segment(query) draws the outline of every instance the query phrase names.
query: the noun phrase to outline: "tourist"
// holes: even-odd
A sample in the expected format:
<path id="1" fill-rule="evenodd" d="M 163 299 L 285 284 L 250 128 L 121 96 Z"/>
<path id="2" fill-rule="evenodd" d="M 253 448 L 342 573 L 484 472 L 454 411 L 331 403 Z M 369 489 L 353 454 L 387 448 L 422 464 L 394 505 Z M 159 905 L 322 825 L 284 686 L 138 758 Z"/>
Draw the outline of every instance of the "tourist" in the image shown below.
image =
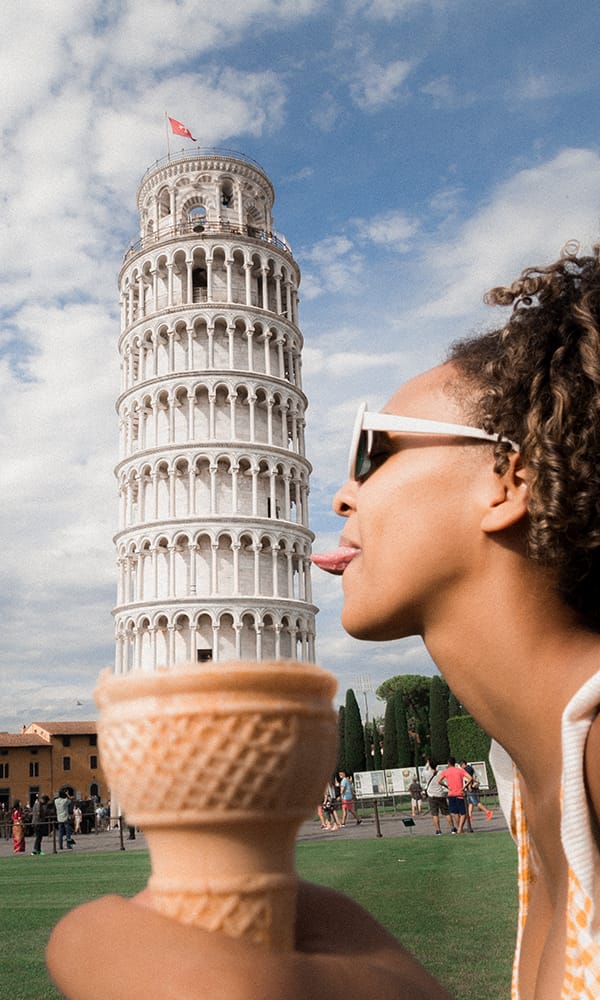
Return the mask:
<path id="1" fill-rule="evenodd" d="M 354 791 L 352 780 L 345 770 L 340 770 L 339 772 L 342 815 L 341 826 L 345 826 L 349 813 L 353 816 L 357 826 L 362 822 L 356 810 Z"/>
<path id="2" fill-rule="evenodd" d="M 23 815 L 23 810 L 20 800 L 15 800 L 11 813 L 13 846 L 13 853 L 18 854 L 25 852 L 25 827 Z"/>
<path id="3" fill-rule="evenodd" d="M 32 813 L 32 824 L 34 832 L 34 843 L 32 855 L 43 855 L 42 846 L 43 837 L 47 835 L 48 831 L 48 804 L 50 800 L 48 795 L 42 795 L 37 797 L 34 803 Z"/>

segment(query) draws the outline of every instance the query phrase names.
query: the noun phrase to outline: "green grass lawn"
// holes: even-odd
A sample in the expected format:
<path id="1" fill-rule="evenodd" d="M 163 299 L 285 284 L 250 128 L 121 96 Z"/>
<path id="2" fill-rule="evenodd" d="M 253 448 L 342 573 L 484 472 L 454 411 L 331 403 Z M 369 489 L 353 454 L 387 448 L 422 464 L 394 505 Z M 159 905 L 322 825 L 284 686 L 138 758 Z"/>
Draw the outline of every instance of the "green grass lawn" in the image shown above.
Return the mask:
<path id="1" fill-rule="evenodd" d="M 393 933 L 461 1000 L 505 1000 L 509 995 L 510 970 L 516 920 L 515 850 L 507 833 L 487 833 L 482 836 L 402 837 L 365 840 L 335 840 L 299 844 L 297 858 L 300 876 L 345 892 L 361 903 Z M 149 858 L 145 851 L 47 855 L 43 859 L 26 856 L 0 859 L 0 939 L 2 943 L 2 995 L 13 1000 L 57 1000 L 59 995 L 46 976 L 43 955 L 49 933 L 61 915 L 79 903 L 111 891 L 131 896 L 142 887 L 149 874 Z"/>

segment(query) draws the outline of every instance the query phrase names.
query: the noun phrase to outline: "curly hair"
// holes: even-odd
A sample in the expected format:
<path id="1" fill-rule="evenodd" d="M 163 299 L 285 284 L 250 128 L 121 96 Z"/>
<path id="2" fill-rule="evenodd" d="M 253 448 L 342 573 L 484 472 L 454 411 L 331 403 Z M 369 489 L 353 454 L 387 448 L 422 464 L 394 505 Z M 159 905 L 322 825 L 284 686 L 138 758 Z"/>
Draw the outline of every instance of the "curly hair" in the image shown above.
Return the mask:
<path id="1" fill-rule="evenodd" d="M 578 256 L 579 246 L 570 242 L 557 262 L 545 268 L 526 268 L 511 286 L 493 288 L 483 299 L 489 305 L 513 305 L 509 322 L 501 329 L 453 343 L 447 359 L 459 367 L 470 391 L 470 418 L 486 429 L 520 442 L 522 458 L 531 475 L 528 511 L 528 555 L 534 562 L 557 569 L 559 590 L 566 603 L 576 610 L 588 627 L 600 632 L 600 243 L 589 256 Z M 503 472 L 507 464 L 506 447 L 496 446 L 496 471 Z"/>

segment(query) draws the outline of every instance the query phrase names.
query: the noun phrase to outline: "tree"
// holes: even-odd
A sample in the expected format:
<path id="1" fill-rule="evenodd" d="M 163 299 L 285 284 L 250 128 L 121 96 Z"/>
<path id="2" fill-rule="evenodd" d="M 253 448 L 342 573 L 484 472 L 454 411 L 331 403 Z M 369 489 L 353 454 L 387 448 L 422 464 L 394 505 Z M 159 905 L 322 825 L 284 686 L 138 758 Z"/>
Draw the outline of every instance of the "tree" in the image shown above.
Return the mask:
<path id="1" fill-rule="evenodd" d="M 430 736 L 431 754 L 436 763 L 446 762 L 450 754 L 450 746 L 448 737 L 449 699 L 449 690 L 445 681 L 440 676 L 434 676 L 431 681 L 430 694 Z"/>
<path id="2" fill-rule="evenodd" d="M 365 757 L 365 764 L 366 770 L 373 770 L 373 762 L 371 736 L 371 726 L 369 723 L 365 723 L 363 730 L 364 749 Z"/>
<path id="3" fill-rule="evenodd" d="M 338 713 L 338 741 L 337 754 L 336 773 L 342 770 L 349 771 L 346 765 L 345 742 L 345 707 L 340 705 Z"/>
<path id="4" fill-rule="evenodd" d="M 452 755 L 458 760 L 462 758 L 469 760 L 486 760 L 488 756 L 491 742 L 490 737 L 470 715 L 463 714 L 452 719 L 449 723 L 449 735 Z"/>
<path id="5" fill-rule="evenodd" d="M 383 752 L 383 768 L 387 769 L 399 767 L 397 736 L 394 701 L 391 697 L 387 702 L 384 719 Z"/>
<path id="6" fill-rule="evenodd" d="M 380 700 L 387 700 L 400 690 L 405 698 L 406 708 L 414 715 L 418 715 L 423 709 L 427 714 L 429 702 L 429 692 L 432 678 L 420 675 L 402 674 L 391 678 L 385 681 L 377 688 L 376 695 Z"/>
<path id="7" fill-rule="evenodd" d="M 381 725 L 383 720 L 380 717 L 373 720 L 372 726 L 373 738 L 373 764 L 374 770 L 381 770 L 382 766 L 381 730 Z"/>
<path id="8" fill-rule="evenodd" d="M 468 761 L 484 761 L 487 766 L 490 780 L 493 784 L 493 775 L 489 762 L 489 754 L 491 738 L 470 715 L 464 714 L 451 718 L 448 723 L 448 730 L 451 753 L 459 761 L 462 757 Z"/>
<path id="9" fill-rule="evenodd" d="M 397 691 L 393 699 L 396 732 L 398 767 L 409 767 L 414 764 L 413 749 L 409 735 L 405 704 L 403 695 L 401 691 Z"/>
<path id="10" fill-rule="evenodd" d="M 352 774 L 358 771 L 364 771 L 366 766 L 363 729 L 359 706 L 354 691 L 349 688 L 346 695 L 345 716 L 345 753 L 346 771 Z"/>
<path id="11" fill-rule="evenodd" d="M 449 719 L 463 714 L 462 706 L 452 691 L 450 689 L 449 694 L 449 698 L 448 711 Z"/>

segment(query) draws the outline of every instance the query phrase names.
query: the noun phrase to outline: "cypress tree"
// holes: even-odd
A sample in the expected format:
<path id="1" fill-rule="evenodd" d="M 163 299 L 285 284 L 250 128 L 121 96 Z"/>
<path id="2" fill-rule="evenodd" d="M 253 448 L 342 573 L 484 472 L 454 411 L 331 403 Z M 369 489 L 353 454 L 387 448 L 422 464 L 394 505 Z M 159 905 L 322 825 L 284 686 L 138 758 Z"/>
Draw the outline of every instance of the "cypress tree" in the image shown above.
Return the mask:
<path id="1" fill-rule="evenodd" d="M 373 760 L 373 770 L 382 770 L 382 755 L 380 743 L 380 736 L 379 727 L 376 721 L 374 721 L 372 730 L 373 734 L 373 747 L 374 751 Z"/>
<path id="2" fill-rule="evenodd" d="M 383 750 L 383 769 L 397 768 L 399 766 L 395 712 L 394 698 L 392 697 L 387 700 L 384 721 Z"/>
<path id="3" fill-rule="evenodd" d="M 337 754 L 336 773 L 342 770 L 347 772 L 345 748 L 345 707 L 340 705 L 338 713 L 338 741 Z"/>
<path id="4" fill-rule="evenodd" d="M 397 750 L 398 762 L 398 767 L 411 767 L 414 763 L 414 750 L 408 734 L 408 728 L 405 704 L 402 692 L 397 692 L 393 699 L 396 727 Z"/>
<path id="5" fill-rule="evenodd" d="M 345 755 L 347 767 L 345 769 L 348 773 L 353 774 L 357 771 L 366 771 L 366 765 L 363 727 L 359 707 L 353 690 L 349 688 L 346 695 L 345 716 Z"/>
<path id="6" fill-rule="evenodd" d="M 460 703 L 452 691 L 450 689 L 449 693 L 448 708 L 448 714 L 449 718 L 459 716 L 463 714 L 462 709 Z"/>
<path id="7" fill-rule="evenodd" d="M 366 722 L 363 728 L 364 736 L 364 746 L 366 766 L 366 770 L 372 771 L 373 769 L 372 743 L 371 739 L 372 733 L 371 724 Z"/>
<path id="8" fill-rule="evenodd" d="M 450 748 L 448 736 L 449 702 L 449 689 L 442 677 L 434 676 L 431 683 L 430 696 L 430 729 L 431 755 L 436 762 L 446 762 L 450 753 Z"/>

